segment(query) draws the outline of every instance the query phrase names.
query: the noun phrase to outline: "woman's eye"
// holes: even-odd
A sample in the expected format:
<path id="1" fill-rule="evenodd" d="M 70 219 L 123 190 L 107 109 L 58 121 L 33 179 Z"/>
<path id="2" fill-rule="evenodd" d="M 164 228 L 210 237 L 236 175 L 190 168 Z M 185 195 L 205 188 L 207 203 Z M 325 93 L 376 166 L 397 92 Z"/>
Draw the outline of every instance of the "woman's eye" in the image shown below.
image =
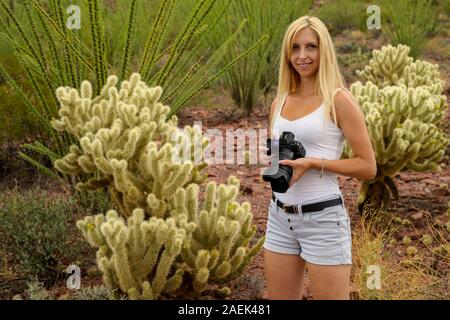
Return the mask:
<path id="1" fill-rule="evenodd" d="M 315 45 L 307 45 L 306 48 L 311 49 L 318 47 Z M 295 45 L 291 48 L 296 49 L 300 48 L 299 47 L 298 45 Z"/>

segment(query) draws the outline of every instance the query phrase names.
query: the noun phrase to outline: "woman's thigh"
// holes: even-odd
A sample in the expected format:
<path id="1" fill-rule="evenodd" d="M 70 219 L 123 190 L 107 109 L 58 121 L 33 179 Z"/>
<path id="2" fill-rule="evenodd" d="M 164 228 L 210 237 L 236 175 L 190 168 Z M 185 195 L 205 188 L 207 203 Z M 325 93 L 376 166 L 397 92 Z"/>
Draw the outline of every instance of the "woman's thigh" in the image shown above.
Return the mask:
<path id="1" fill-rule="evenodd" d="M 269 299 L 278 300 L 288 300 L 301 299 L 303 294 L 304 274 L 306 263 L 299 255 L 278 253 L 265 249 L 264 250 L 264 260 L 265 276 L 267 287 L 267 294 Z"/>
<path id="2" fill-rule="evenodd" d="M 351 265 L 320 265 L 307 263 L 308 274 L 310 282 L 309 286 L 314 300 L 349 300 L 350 286 L 350 279 Z"/>

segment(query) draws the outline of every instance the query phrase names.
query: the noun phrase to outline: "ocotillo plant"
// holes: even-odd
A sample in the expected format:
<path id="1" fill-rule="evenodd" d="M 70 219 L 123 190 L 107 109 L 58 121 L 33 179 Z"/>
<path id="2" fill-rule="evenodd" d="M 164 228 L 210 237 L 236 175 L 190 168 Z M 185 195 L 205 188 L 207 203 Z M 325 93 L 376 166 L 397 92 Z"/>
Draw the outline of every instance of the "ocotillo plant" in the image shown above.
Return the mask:
<path id="1" fill-rule="evenodd" d="M 416 59 L 420 58 L 422 52 L 425 47 L 427 40 L 434 36 L 439 30 L 441 23 L 438 18 L 439 12 L 439 5 L 437 1 L 427 0 L 420 1 L 402 0 L 383 0 L 378 2 L 382 12 L 381 16 L 383 27 L 392 45 L 404 44 L 410 48 L 410 55 Z"/>
<path id="2" fill-rule="evenodd" d="M 407 46 L 399 45 L 395 47 L 389 45 L 373 51 L 373 57 L 363 71 L 357 71 L 357 75 L 367 82 L 356 81 L 350 88 L 366 116 L 366 122 L 377 161 L 377 174 L 374 180 L 363 181 L 358 200 L 359 208 L 362 212 L 365 202 L 370 200 L 378 207 L 388 207 L 390 203 L 392 194 L 397 200 L 400 195 L 393 179 L 400 171 L 408 169 L 418 171 L 441 170 L 439 163 L 442 159 L 449 141 L 445 134 L 440 128 L 442 119 L 448 107 L 446 103 L 446 97 L 442 94 L 444 82 L 441 78 L 437 65 L 421 60 L 415 60 L 408 56 L 409 50 Z M 344 155 L 350 157 L 353 153 L 346 142 L 344 148 Z"/>
<path id="3" fill-rule="evenodd" d="M 256 226 L 251 224 L 252 216 L 249 202 L 239 204 L 236 200 L 239 189 L 239 181 L 232 175 L 226 184 L 207 183 L 204 203 L 199 205 L 200 186 L 205 179 L 200 170 L 206 166 L 204 161 L 195 162 L 203 153 L 208 141 L 196 127 L 186 126 L 182 132 L 177 126 L 177 116 L 167 117 L 170 108 L 159 101 L 162 93 L 162 87 L 148 87 L 141 79 L 139 74 L 133 74 L 129 81 L 123 81 L 117 90 L 117 76 L 109 77 L 99 96 L 93 96 L 93 88 L 87 80 L 82 83 L 80 91 L 69 87 L 62 87 L 57 90 L 57 97 L 61 104 L 59 119 L 52 120 L 52 125 L 59 131 L 67 131 L 80 142 L 70 147 L 70 152 L 61 159 L 55 160 L 55 167 L 64 174 L 81 177 L 82 181 L 76 187 L 83 189 L 107 188 L 120 212 L 109 211 L 106 215 L 89 216 L 77 224 L 91 245 L 98 247 L 97 260 L 107 285 L 134 298 L 157 299 L 161 294 L 176 295 L 199 295 L 211 284 L 225 284 L 240 275 L 262 246 L 262 239 L 255 241 Z M 189 155 L 184 155 L 185 161 L 178 161 L 185 149 L 174 148 L 177 143 L 188 146 Z"/>
<path id="4" fill-rule="evenodd" d="M 236 41 L 237 31 L 218 47 L 210 47 L 206 54 L 198 51 L 206 46 L 203 42 L 208 33 L 216 32 L 219 19 L 206 21 L 217 0 L 202 0 L 192 4 L 191 12 L 182 27 L 171 21 L 176 8 L 176 0 L 160 0 L 155 18 L 149 28 L 143 52 L 138 54 L 138 66 L 132 65 L 131 54 L 136 44 L 136 36 L 137 28 L 141 32 L 148 24 L 137 26 L 138 17 L 146 14 L 146 9 L 155 9 L 155 1 L 137 0 L 127 1 L 128 18 L 125 24 L 127 30 L 119 66 L 113 65 L 107 59 L 107 52 L 111 51 L 109 47 L 116 39 L 106 39 L 105 21 L 108 17 L 103 15 L 105 3 L 99 0 L 81 1 L 74 3 L 80 7 L 82 26 L 80 30 L 67 28 L 65 19 L 67 9 L 60 0 L 36 1 L 17 1 L 14 12 L 4 0 L 0 0 L 0 37 L 11 45 L 25 70 L 32 85 L 33 93 L 29 94 L 16 82 L 6 66 L 0 65 L 0 77 L 5 78 L 17 93 L 19 98 L 41 124 L 48 137 L 44 143 L 25 144 L 24 147 L 49 157 L 52 161 L 67 153 L 69 146 L 75 142 L 71 134 L 57 135 L 50 124 L 51 118 L 56 115 L 58 103 L 53 93 L 60 86 L 77 86 L 85 77 L 95 81 L 94 93 L 98 95 L 105 84 L 107 73 L 112 69 L 118 69 L 119 77 L 128 77 L 132 71 L 139 70 L 147 84 L 164 86 L 165 90 L 162 102 L 170 102 L 171 109 L 168 116 L 175 114 L 202 90 L 210 85 L 233 65 L 261 44 L 253 42 L 238 56 L 224 66 L 217 68 L 219 62 L 223 62 L 224 51 Z M 24 152 L 20 155 L 44 172 L 56 177 L 56 173 L 43 166 Z M 178 31 L 174 40 L 167 37 L 168 31 Z M 23 11 L 27 14 L 23 19 L 19 19 L 17 12 Z"/>

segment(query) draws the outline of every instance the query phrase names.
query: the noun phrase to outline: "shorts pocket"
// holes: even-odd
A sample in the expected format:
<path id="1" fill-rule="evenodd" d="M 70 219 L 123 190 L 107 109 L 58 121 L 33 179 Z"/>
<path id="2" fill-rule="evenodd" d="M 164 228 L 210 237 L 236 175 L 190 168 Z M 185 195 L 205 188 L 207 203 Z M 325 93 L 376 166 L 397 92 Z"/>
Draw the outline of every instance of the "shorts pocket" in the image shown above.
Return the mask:
<path id="1" fill-rule="evenodd" d="M 335 227 L 340 226 L 341 222 L 339 218 L 339 209 L 335 207 L 328 207 L 320 211 L 312 212 L 310 214 L 310 222 L 323 226 L 331 226 Z"/>

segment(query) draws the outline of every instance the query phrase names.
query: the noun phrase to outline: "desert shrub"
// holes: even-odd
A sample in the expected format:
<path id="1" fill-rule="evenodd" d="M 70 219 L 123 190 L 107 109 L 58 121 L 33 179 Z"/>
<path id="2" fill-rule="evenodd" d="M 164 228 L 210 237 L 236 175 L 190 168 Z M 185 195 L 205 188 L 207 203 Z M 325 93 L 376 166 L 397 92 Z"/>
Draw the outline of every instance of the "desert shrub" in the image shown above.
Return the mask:
<path id="1" fill-rule="evenodd" d="M 33 277 L 26 283 L 27 287 L 25 291 L 24 292 L 24 296 L 23 298 L 21 294 L 20 296 L 20 300 L 24 298 L 30 300 L 54 300 L 54 298 L 45 287 L 45 284 L 38 279 L 37 277 Z"/>
<path id="2" fill-rule="evenodd" d="M 331 35 L 335 35 L 349 29 L 365 31 L 367 29 L 366 24 L 367 15 L 366 10 L 367 5 L 362 0 L 336 0 L 332 1 L 326 1 L 320 6 L 314 14 L 325 23 Z"/>
<path id="3" fill-rule="evenodd" d="M 36 123 L 31 115 L 27 113 L 27 112 L 22 102 L 18 102 L 13 91 L 7 85 L 0 85 L 0 144 L 13 140 L 18 140 L 39 132 L 39 127 Z"/>
<path id="4" fill-rule="evenodd" d="M 40 279 L 47 280 L 54 278 L 58 272 L 60 266 L 59 259 L 64 256 L 67 251 L 66 242 L 68 238 L 68 221 L 70 217 L 73 203 L 72 199 L 50 199 L 47 192 L 33 189 L 20 194 L 14 191 L 10 194 L 0 193 L 0 234 L 4 243 L 2 248 L 11 256 L 23 275 L 28 278 L 35 276 Z"/>
<path id="5" fill-rule="evenodd" d="M 447 15 L 447 17 L 450 17 L 450 2 L 446 1 L 438 1 L 438 5 L 440 5 L 440 12 L 441 12 Z"/>
<path id="6" fill-rule="evenodd" d="M 101 285 L 97 286 L 91 286 L 83 287 L 83 286 L 78 290 L 73 293 L 69 298 L 73 300 L 112 300 L 114 299 L 114 295 L 112 291 L 107 287 L 104 285 Z"/>

